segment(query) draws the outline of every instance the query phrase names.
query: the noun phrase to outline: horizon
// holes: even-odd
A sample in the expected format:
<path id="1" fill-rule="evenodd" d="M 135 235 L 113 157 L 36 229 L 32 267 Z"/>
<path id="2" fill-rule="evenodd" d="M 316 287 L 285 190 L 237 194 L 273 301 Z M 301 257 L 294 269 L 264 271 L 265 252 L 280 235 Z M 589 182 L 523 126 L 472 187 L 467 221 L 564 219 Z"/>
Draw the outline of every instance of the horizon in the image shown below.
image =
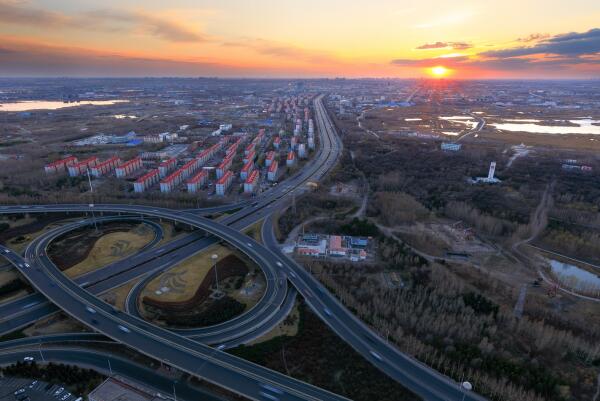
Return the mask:
<path id="1" fill-rule="evenodd" d="M 135 0 L 113 1 L 91 0 L 83 4 L 70 0 L 54 0 L 48 4 L 38 0 L 0 0 L 0 77 L 17 77 L 190 77 L 311 79 L 328 78 L 392 78 L 415 79 L 427 78 L 480 79 L 595 79 L 600 77 L 600 4 L 587 0 L 577 0 L 564 4 L 551 4 L 538 0 L 522 4 L 512 0 L 497 5 L 471 1 L 449 4 L 438 2 L 407 6 L 384 0 L 348 4 L 337 0 L 321 4 L 311 0 L 299 5 L 283 4 L 270 0 L 261 0 L 250 5 L 240 0 L 230 2 L 175 0 L 166 5 L 158 0 L 147 1 L 142 8 Z"/>

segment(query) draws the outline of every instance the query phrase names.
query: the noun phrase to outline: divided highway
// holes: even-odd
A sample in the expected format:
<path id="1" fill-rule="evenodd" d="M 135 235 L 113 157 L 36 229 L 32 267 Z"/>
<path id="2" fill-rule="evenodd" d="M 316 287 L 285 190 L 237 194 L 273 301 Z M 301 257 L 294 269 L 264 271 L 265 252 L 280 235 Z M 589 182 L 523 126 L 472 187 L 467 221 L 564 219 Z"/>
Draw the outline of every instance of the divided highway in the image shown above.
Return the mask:
<path id="1" fill-rule="evenodd" d="M 484 400 L 473 393 L 463 394 L 458 384 L 401 352 L 381 338 L 351 313 L 313 277 L 295 262 L 280 253 L 273 234 L 271 214 L 289 204 L 289 195 L 302 193 L 306 189 L 301 185 L 308 180 L 320 180 L 335 164 L 341 152 L 341 142 L 323 105 L 321 96 L 315 100 L 315 117 L 319 132 L 321 145 L 314 163 L 252 204 L 231 215 L 221 223 L 209 220 L 190 212 L 131 205 L 48 205 L 41 206 L 0 207 L 0 213 L 33 212 L 96 211 L 100 212 L 137 214 L 176 221 L 194 226 L 228 242 L 243 252 L 266 271 L 273 271 L 276 275 L 274 288 L 283 287 L 285 276 L 321 319 L 357 351 L 378 368 L 426 400 L 438 401 L 459 400 Z M 235 357 L 192 340 L 150 324 L 136 317 L 117 311 L 63 275 L 46 256 L 45 242 L 41 241 L 29 248 L 25 259 L 1 246 L 0 251 L 23 273 L 38 290 L 64 311 L 94 329 L 145 354 L 249 398 L 257 400 L 341 400 L 345 398 Z M 227 224 L 245 227 L 266 217 L 262 235 L 266 248 Z"/>

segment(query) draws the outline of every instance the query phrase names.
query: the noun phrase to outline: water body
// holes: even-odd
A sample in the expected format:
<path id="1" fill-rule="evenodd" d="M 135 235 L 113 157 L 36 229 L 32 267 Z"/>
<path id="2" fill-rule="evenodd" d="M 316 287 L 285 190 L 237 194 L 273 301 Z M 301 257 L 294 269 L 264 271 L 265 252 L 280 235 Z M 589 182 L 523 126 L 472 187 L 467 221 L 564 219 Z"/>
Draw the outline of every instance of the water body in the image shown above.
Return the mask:
<path id="1" fill-rule="evenodd" d="M 125 115 L 120 114 L 112 116 L 117 119 L 124 119 L 128 118 L 130 119 L 134 119 L 138 118 L 137 116 L 133 115 Z"/>
<path id="2" fill-rule="evenodd" d="M 600 135 L 600 125 L 592 125 L 600 123 L 600 120 L 586 119 L 582 119 L 580 120 L 568 120 L 571 124 L 575 124 L 578 126 L 549 126 L 532 123 L 493 123 L 488 125 L 493 126 L 499 130 L 518 132 L 538 133 L 547 134 L 579 134 Z"/>
<path id="3" fill-rule="evenodd" d="M 465 125 L 472 129 L 476 127 L 479 123 L 472 118 L 473 117 L 467 116 L 450 116 L 446 117 L 444 116 L 440 116 L 439 119 L 451 122 L 452 123 L 456 123 L 460 124 Z"/>
<path id="4" fill-rule="evenodd" d="M 25 101 L 10 103 L 4 103 L 0 104 L 0 111 L 14 112 L 18 112 L 34 110 L 54 110 L 64 108 L 81 106 L 86 105 L 112 105 L 118 103 L 124 103 L 129 101 L 127 100 L 104 100 L 100 101 L 83 101 L 71 103 L 65 103 L 61 101 Z"/>
<path id="5" fill-rule="evenodd" d="M 571 264 L 560 262 L 556 260 L 549 260 L 550 266 L 552 271 L 562 284 L 566 285 L 576 290 L 583 291 L 589 291 L 596 292 L 600 291 L 600 277 L 593 273 Z"/>

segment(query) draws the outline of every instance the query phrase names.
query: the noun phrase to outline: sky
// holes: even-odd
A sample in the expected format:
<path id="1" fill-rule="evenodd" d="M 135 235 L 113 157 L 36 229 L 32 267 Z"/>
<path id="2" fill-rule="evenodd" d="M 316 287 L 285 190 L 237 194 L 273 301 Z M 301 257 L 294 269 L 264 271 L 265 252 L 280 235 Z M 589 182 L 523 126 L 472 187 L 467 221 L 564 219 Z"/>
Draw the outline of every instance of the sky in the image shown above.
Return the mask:
<path id="1" fill-rule="evenodd" d="M 198 76 L 291 78 L 348 77 L 422 78 L 435 75 L 460 79 L 554 78 L 600 78 L 600 0 L 490 0 L 468 1 L 330 0 L 144 0 L 0 0 L 0 76 Z"/>

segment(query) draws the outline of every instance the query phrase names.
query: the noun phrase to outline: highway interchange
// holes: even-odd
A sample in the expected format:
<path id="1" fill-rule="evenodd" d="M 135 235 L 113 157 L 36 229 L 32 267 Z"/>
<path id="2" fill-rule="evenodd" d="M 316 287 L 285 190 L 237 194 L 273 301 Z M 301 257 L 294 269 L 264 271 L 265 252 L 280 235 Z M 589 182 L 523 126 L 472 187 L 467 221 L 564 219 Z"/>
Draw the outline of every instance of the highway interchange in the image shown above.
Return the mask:
<path id="1" fill-rule="evenodd" d="M 289 205 L 291 198 L 305 191 L 307 180 L 320 181 L 336 163 L 342 151 L 341 141 L 324 107 L 321 96 L 315 100 L 315 115 L 321 145 L 313 163 L 278 186 L 258 197 L 254 202 L 236 205 L 237 210 L 218 223 L 201 216 L 209 210 L 185 211 L 134 205 L 45 205 L 0 207 L 0 213 L 91 212 L 150 218 L 159 218 L 187 224 L 201 230 L 181 239 L 181 243 L 156 251 L 147 249 L 122 261 L 98 270 L 95 277 L 86 276 L 73 280 L 65 276 L 47 256 L 46 248 L 53 239 L 81 225 L 91 224 L 88 219 L 54 229 L 32 242 L 25 252 L 24 258 L 5 247 L 0 247 L 0 252 L 17 267 L 38 291 L 35 306 L 30 300 L 11 305 L 0 305 L 0 312 L 12 313 L 13 327 L 23 323 L 25 316 L 45 316 L 58 308 L 98 332 L 153 358 L 251 399 L 258 400 L 341 400 L 345 398 L 222 352 L 224 348 L 239 345 L 266 332 L 285 317 L 293 305 L 297 292 L 325 323 L 371 363 L 425 400 L 483 400 L 475 393 L 463 393 L 458 384 L 397 350 L 380 337 L 351 313 L 313 277 L 300 266 L 280 252 L 273 232 L 272 213 Z M 229 322 L 198 330 L 172 331 L 152 325 L 140 318 L 136 312 L 136 300 L 141 286 L 135 286 L 127 304 L 127 313 L 119 311 L 98 298 L 98 294 L 145 274 L 144 282 L 218 240 L 225 241 L 245 254 L 263 269 L 268 283 L 264 296 L 256 306 Z M 239 231 L 264 219 L 262 228 L 263 246 Z M 227 210 L 213 207 L 211 212 Z M 45 302 L 42 296 L 51 301 L 55 306 Z M 3 353 L 11 351 L 2 346 Z"/>

